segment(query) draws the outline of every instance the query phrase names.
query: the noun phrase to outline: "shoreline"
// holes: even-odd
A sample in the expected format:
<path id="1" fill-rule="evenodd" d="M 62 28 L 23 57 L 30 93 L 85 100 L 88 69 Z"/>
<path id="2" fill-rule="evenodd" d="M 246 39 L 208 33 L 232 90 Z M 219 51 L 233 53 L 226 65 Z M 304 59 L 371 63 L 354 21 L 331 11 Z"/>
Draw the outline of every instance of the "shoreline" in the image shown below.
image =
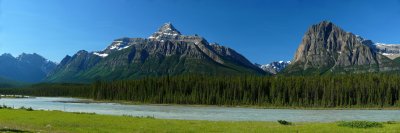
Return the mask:
<path id="1" fill-rule="evenodd" d="M 97 103 L 108 103 L 126 105 L 138 105 L 159 106 L 177 106 L 198 107 L 212 107 L 233 108 L 237 108 L 258 109 L 278 109 L 299 110 L 400 110 L 400 107 L 303 107 L 283 106 L 284 107 L 278 106 L 269 106 L 259 105 L 261 106 L 255 105 L 234 105 L 236 106 L 230 105 L 216 105 L 196 104 L 165 104 L 149 103 L 135 102 L 131 101 L 115 100 L 97 100 L 85 98 L 75 97 L 44 97 L 47 98 L 70 98 L 79 99 L 76 101 L 57 101 L 55 102 L 70 103 L 82 103 L 86 104 Z M 35 96 L 29 96 L 26 98 L 38 98 Z M 38 97 L 39 98 L 43 96 Z"/>

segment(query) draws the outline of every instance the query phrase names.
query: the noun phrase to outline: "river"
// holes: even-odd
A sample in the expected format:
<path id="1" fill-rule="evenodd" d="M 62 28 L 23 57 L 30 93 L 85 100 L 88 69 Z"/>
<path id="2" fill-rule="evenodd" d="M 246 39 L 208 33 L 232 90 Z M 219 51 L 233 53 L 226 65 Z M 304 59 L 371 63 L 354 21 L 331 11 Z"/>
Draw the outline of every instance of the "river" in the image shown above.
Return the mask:
<path id="1" fill-rule="evenodd" d="M 10 106 L 16 108 L 23 107 L 31 107 L 36 110 L 59 110 L 67 112 L 84 112 L 100 114 L 113 115 L 149 116 L 162 119 L 174 119 L 197 120 L 226 121 L 267 121 L 286 120 L 296 122 L 328 122 L 346 120 L 357 120 L 380 121 L 400 121 L 400 110 L 311 110 L 289 109 L 259 109 L 249 108 L 229 107 L 207 106 L 174 105 L 129 105 L 114 103 L 98 103 L 86 102 L 88 103 L 80 102 L 84 99 L 56 97 L 36 97 L 34 98 L 4 98 L 0 99 L 0 104 Z"/>

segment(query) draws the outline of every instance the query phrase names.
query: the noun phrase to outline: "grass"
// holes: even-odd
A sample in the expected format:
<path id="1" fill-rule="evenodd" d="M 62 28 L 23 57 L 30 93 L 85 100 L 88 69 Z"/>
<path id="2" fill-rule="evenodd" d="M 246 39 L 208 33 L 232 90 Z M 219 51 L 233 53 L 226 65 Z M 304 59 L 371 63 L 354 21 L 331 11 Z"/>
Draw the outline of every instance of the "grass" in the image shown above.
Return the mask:
<path id="1" fill-rule="evenodd" d="M 383 126 L 383 124 L 378 122 L 364 121 L 342 121 L 338 123 L 338 127 L 339 126 L 354 128 L 382 128 Z M 386 122 L 389 124 L 391 124 L 391 122 Z"/>
<path id="2" fill-rule="evenodd" d="M 250 132 L 272 132 L 276 133 L 283 132 L 295 132 L 308 133 L 321 132 L 325 133 L 334 132 L 372 132 L 396 132 L 400 131 L 400 124 L 395 122 L 390 122 L 390 125 L 386 122 L 380 122 L 384 126 L 380 128 L 354 128 L 339 126 L 337 125 L 341 122 L 324 123 L 302 122 L 296 122 L 290 126 L 282 125 L 277 122 L 267 122 L 245 121 L 240 122 L 224 121 L 207 121 L 185 120 L 173 120 L 157 119 L 150 117 L 138 117 L 116 116 L 79 113 L 71 113 L 56 111 L 30 111 L 15 109 L 0 109 L 0 132 L 4 131 L 27 132 L 39 132 L 44 133 L 48 132 L 55 133 L 85 133 L 89 132 L 102 133 L 117 133 L 121 132 L 125 133 L 138 132 L 157 132 L 155 133 L 176 132 L 231 132 L 235 133 Z"/>

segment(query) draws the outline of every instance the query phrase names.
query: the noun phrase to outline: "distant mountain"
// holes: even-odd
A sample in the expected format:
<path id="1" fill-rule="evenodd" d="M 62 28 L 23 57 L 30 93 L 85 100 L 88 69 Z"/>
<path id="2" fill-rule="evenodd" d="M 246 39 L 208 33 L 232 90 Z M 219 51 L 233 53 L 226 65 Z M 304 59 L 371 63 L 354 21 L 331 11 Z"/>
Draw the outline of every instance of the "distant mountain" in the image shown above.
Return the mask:
<path id="1" fill-rule="evenodd" d="M 83 50 L 78 52 L 72 56 L 67 56 L 63 59 L 54 72 L 52 72 L 46 80 L 56 82 L 88 82 L 99 79 L 104 80 L 127 79 L 138 78 L 150 76 L 162 76 L 171 75 L 194 74 L 217 75 L 235 75 L 252 74 L 261 75 L 266 73 L 253 64 L 240 54 L 233 50 L 215 43 L 208 43 L 206 39 L 197 35 L 188 36 L 182 34 L 170 23 L 166 23 L 156 32 L 148 38 L 123 38 L 114 40 L 106 49 L 102 51 L 88 52 Z"/>
<path id="2" fill-rule="evenodd" d="M 312 74 L 335 73 L 356 73 L 369 72 L 390 71 L 399 69 L 399 65 L 384 55 L 380 51 L 375 49 L 375 45 L 369 40 L 364 40 L 360 37 L 349 32 L 348 33 L 331 22 L 327 21 L 324 21 L 310 27 L 304 36 L 302 42 L 297 50 L 297 51 L 292 62 L 284 72 L 288 74 L 307 74 L 314 73 Z"/>
<path id="3" fill-rule="evenodd" d="M 276 62 L 272 62 L 268 64 L 263 65 L 255 64 L 265 71 L 272 74 L 276 74 L 280 72 L 290 64 L 290 61 L 274 61 Z"/>
<path id="4" fill-rule="evenodd" d="M 56 67 L 56 64 L 35 53 L 33 54 L 28 54 L 24 53 L 16 57 L 14 57 L 10 54 L 2 54 L 0 57 L 0 77 L 10 80 L 26 82 L 38 82 L 43 80 L 47 75 L 49 73 Z"/>
<path id="5" fill-rule="evenodd" d="M 370 45 L 376 52 L 385 56 L 391 59 L 394 59 L 400 57 L 400 44 L 390 44 L 378 43 L 374 43 L 371 41 L 372 45 Z M 366 40 L 366 41 L 370 41 L 371 40 Z"/>

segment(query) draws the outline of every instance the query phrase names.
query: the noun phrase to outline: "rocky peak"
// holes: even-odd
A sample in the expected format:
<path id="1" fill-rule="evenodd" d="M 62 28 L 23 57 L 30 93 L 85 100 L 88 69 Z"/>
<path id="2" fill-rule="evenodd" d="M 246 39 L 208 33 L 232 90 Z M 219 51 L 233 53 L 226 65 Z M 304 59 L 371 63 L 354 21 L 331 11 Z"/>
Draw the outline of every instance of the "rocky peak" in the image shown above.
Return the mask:
<path id="1" fill-rule="evenodd" d="M 31 54 L 23 53 L 16 58 L 19 59 L 22 60 L 20 59 L 31 58 L 45 58 L 35 53 Z"/>
<path id="2" fill-rule="evenodd" d="M 85 50 L 79 50 L 77 53 L 78 55 L 83 54 L 87 54 L 89 52 Z"/>
<path id="3" fill-rule="evenodd" d="M 302 41 L 294 57 L 293 64 L 296 65 L 303 70 L 310 68 L 319 69 L 329 70 L 333 70 L 337 68 L 348 68 L 354 66 L 365 66 L 369 70 L 375 68 L 372 67 L 380 64 L 382 58 L 369 46 L 371 42 L 363 39 L 361 37 L 349 32 L 347 32 L 337 26 L 331 22 L 327 21 L 323 21 L 310 27 L 303 37 Z"/>
<path id="4" fill-rule="evenodd" d="M 3 53 L 0 57 L 13 58 L 15 57 L 13 56 L 9 53 Z"/>
<path id="5" fill-rule="evenodd" d="M 157 32 L 156 32 L 148 38 L 151 39 L 155 39 L 160 40 L 164 39 L 169 40 L 167 39 L 172 39 L 176 38 L 182 34 L 171 24 L 173 23 L 165 23 L 164 25 L 159 28 Z"/>
<path id="6" fill-rule="evenodd" d="M 35 64 L 39 65 L 44 63 L 48 63 L 49 61 L 43 57 L 35 53 L 31 54 L 23 53 L 17 57 L 15 58 L 21 62 L 29 63 L 31 64 Z"/>

